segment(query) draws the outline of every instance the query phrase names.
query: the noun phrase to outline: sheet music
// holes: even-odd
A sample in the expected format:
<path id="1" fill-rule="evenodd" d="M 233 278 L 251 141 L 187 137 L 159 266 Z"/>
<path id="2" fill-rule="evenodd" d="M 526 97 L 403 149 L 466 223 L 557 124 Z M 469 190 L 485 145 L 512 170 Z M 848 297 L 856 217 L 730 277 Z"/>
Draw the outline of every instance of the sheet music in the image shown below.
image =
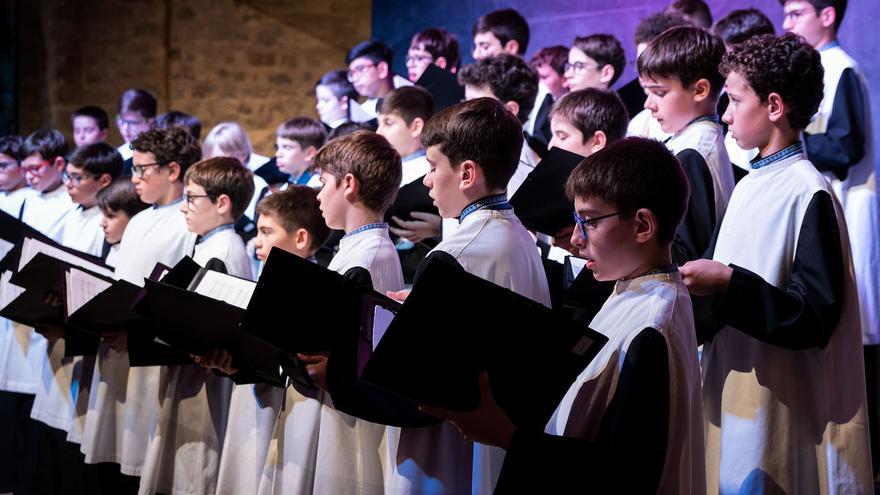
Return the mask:
<path id="1" fill-rule="evenodd" d="M 573 256 L 568 257 L 570 264 L 571 270 L 573 278 L 577 278 L 580 273 L 586 266 L 587 260 Z"/>
<path id="2" fill-rule="evenodd" d="M 97 274 L 113 278 L 113 271 L 107 268 L 85 260 L 75 255 L 35 239 L 31 238 L 25 238 L 23 244 L 18 271 L 25 267 L 37 254 L 42 253 L 54 258 Z"/>
<path id="3" fill-rule="evenodd" d="M 10 280 L 13 274 L 11 271 L 4 271 L 0 277 L 0 309 L 4 308 L 25 291 L 26 290 L 11 283 Z"/>
<path id="4" fill-rule="evenodd" d="M 373 349 L 374 351 L 395 317 L 395 313 L 381 306 L 374 306 L 372 341 Z"/>
<path id="5" fill-rule="evenodd" d="M 246 309 L 256 287 L 256 283 L 218 272 L 209 270 L 205 274 L 194 291 L 195 292 L 213 299 L 222 301 L 242 309 Z"/>
<path id="6" fill-rule="evenodd" d="M 66 313 L 68 317 L 89 301 L 112 285 L 111 283 L 78 269 L 73 268 L 65 273 L 66 291 Z"/>
<path id="7" fill-rule="evenodd" d="M 5 240 L 6 239 L 0 239 L 0 259 L 4 258 L 14 247 L 14 244 Z"/>

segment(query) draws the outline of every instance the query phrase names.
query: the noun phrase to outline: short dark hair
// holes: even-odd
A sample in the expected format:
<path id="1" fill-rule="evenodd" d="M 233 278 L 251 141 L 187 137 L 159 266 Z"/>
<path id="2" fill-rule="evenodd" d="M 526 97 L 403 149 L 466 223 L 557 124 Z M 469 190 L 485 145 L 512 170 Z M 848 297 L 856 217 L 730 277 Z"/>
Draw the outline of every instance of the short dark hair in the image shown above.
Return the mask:
<path id="1" fill-rule="evenodd" d="M 254 193 L 253 173 L 241 164 L 237 159 L 230 157 L 216 157 L 197 162 L 187 169 L 184 179 L 184 184 L 191 183 L 202 186 L 211 201 L 215 202 L 220 195 L 225 194 L 230 198 L 232 218 L 237 219 L 242 215 L 252 198 Z"/>
<path id="2" fill-rule="evenodd" d="M 461 62 L 460 50 L 458 40 L 455 34 L 449 32 L 442 28 L 429 28 L 414 35 L 409 46 L 418 48 L 420 46 L 434 57 L 435 60 L 441 57 L 445 58 L 447 65 L 447 70 L 452 68 L 459 69 Z"/>
<path id="3" fill-rule="evenodd" d="M 308 232 L 310 239 L 309 251 L 314 254 L 329 238 L 331 231 L 322 216 L 317 199 L 317 190 L 307 186 L 290 185 L 287 189 L 267 196 L 260 201 L 256 208 L 257 214 L 275 217 L 284 229 L 289 233 L 294 233 L 298 228 L 303 228 Z"/>
<path id="4" fill-rule="evenodd" d="M 612 204 L 623 213 L 632 214 L 641 208 L 648 208 L 658 220 L 657 238 L 660 243 L 667 245 L 673 241 L 677 229 L 686 211 L 689 197 L 689 185 L 681 165 L 669 149 L 659 141 L 638 137 L 627 137 L 609 145 L 588 157 L 574 169 L 566 183 L 566 194 L 572 201 L 576 198 L 595 198 Z"/>
<path id="5" fill-rule="evenodd" d="M 114 147 L 102 142 L 82 146 L 76 149 L 71 153 L 67 160 L 69 164 L 82 169 L 86 172 L 95 176 L 99 177 L 104 174 L 108 174 L 113 180 L 119 177 L 123 174 L 124 168 L 124 161 L 121 156 Z"/>
<path id="6" fill-rule="evenodd" d="M 17 135 L 9 135 L 0 137 L 0 153 L 4 154 L 12 158 L 19 163 L 26 157 L 23 154 L 23 141 L 21 137 Z"/>
<path id="7" fill-rule="evenodd" d="M 393 59 L 393 52 L 391 48 L 381 40 L 371 39 L 357 44 L 350 50 L 346 56 L 345 63 L 349 64 L 355 59 L 363 57 L 370 59 L 373 63 L 386 62 L 390 69 Z"/>
<path id="8" fill-rule="evenodd" d="M 641 77 L 655 78 L 660 77 L 678 79 L 684 88 L 688 88 L 700 79 L 707 79 L 710 84 L 710 93 L 714 98 L 720 94 L 724 80 L 718 70 L 718 66 L 725 51 L 723 41 L 717 36 L 697 27 L 682 26 L 670 29 L 655 38 L 638 58 L 638 72 Z"/>
<path id="9" fill-rule="evenodd" d="M 115 180 L 97 193 L 97 203 L 100 209 L 105 213 L 112 212 L 123 212 L 130 218 L 148 207 L 149 205 L 141 201 L 137 194 L 133 183 L 129 178 L 123 177 Z"/>
<path id="10" fill-rule="evenodd" d="M 781 36 L 769 35 L 760 35 L 750 38 L 734 47 L 732 51 L 724 56 L 719 70 L 726 77 L 732 72 L 736 72 L 745 78 L 762 103 L 766 102 L 770 93 L 779 93 L 788 109 L 787 115 L 789 123 L 794 129 L 803 130 L 809 123 L 812 116 L 816 113 L 823 97 L 824 85 L 823 78 L 824 72 L 819 53 L 801 38 L 793 33 L 787 33 Z"/>
<path id="11" fill-rule="evenodd" d="M 667 12 L 678 12 L 682 14 L 687 18 L 695 25 L 708 30 L 713 25 L 713 19 L 708 5 L 702 0 L 675 0 L 669 4 L 665 10 Z"/>
<path id="12" fill-rule="evenodd" d="M 39 130 L 32 133 L 25 139 L 22 148 L 22 153 L 23 159 L 37 153 L 41 155 L 43 159 L 52 160 L 57 157 L 65 158 L 69 151 L 69 147 L 66 139 L 60 131 L 54 130 Z"/>
<path id="13" fill-rule="evenodd" d="M 276 129 L 276 137 L 289 139 L 298 143 L 304 150 L 311 146 L 317 149 L 325 144 L 327 137 L 327 133 L 326 129 L 322 123 L 314 119 L 306 117 L 297 117 L 284 122 Z"/>
<path id="14" fill-rule="evenodd" d="M 518 11 L 508 8 L 493 11 L 483 15 L 476 22 L 473 27 L 472 33 L 473 37 L 480 33 L 490 32 L 504 45 L 511 40 L 516 40 L 519 46 L 518 54 L 522 56 L 526 53 L 530 36 L 529 26 L 525 18 Z"/>
<path id="15" fill-rule="evenodd" d="M 636 28 L 634 38 L 636 45 L 643 43 L 649 43 L 655 38 L 670 28 L 682 26 L 689 26 L 693 25 L 690 21 L 685 18 L 680 12 L 674 11 L 672 12 L 660 12 L 644 18 L 640 21 Z"/>
<path id="16" fill-rule="evenodd" d="M 350 101 L 356 100 L 358 95 L 352 83 L 347 79 L 347 71 L 343 70 L 333 70 L 324 74 L 317 82 L 315 86 L 324 86 L 328 88 L 338 100 L 347 96 Z"/>
<path id="17" fill-rule="evenodd" d="M 759 10 L 754 8 L 737 10 L 733 11 L 726 16 L 718 21 L 713 28 L 713 32 L 720 37 L 728 45 L 732 45 L 740 43 L 753 36 L 761 34 L 775 34 L 775 30 L 773 25 L 769 18 Z"/>
<path id="18" fill-rule="evenodd" d="M 88 117 L 93 119 L 96 123 L 99 129 L 104 130 L 109 128 L 109 120 L 108 115 L 104 109 L 100 107 L 92 105 L 83 106 L 73 111 L 71 117 L 72 120 L 78 117 Z"/>
<path id="19" fill-rule="evenodd" d="M 180 166 L 180 180 L 182 180 L 188 168 L 201 159 L 201 150 L 195 138 L 186 130 L 176 127 L 166 129 L 152 129 L 141 134 L 131 142 L 131 149 L 143 153 L 152 153 L 157 161 L 162 167 L 174 162 Z"/>
<path id="20" fill-rule="evenodd" d="M 502 102 L 513 101 L 519 105 L 519 112 L 517 116 L 521 122 L 525 122 L 533 106 L 538 90 L 538 75 L 521 57 L 505 53 L 477 60 L 474 64 L 464 67 L 458 77 L 460 84 L 478 87 L 488 87 L 498 100 Z"/>
<path id="21" fill-rule="evenodd" d="M 835 32 L 839 29 L 845 14 L 847 6 L 847 0 L 806 0 L 814 7 L 817 17 L 824 8 L 831 7 L 835 9 L 836 16 L 835 19 Z M 780 3 L 783 7 L 789 0 L 780 0 Z"/>
<path id="22" fill-rule="evenodd" d="M 179 127 L 189 131 L 197 141 L 200 138 L 202 127 L 201 121 L 195 116 L 179 111 L 169 111 L 159 115 L 156 119 L 156 127 L 160 128 Z"/>
<path id="23" fill-rule="evenodd" d="M 600 69 L 606 65 L 611 65 L 614 69 L 614 74 L 609 84 L 609 86 L 614 84 L 622 74 L 625 66 L 626 60 L 625 52 L 619 40 L 611 34 L 594 34 L 583 37 L 576 37 L 573 43 L 573 47 L 585 53 L 587 56 L 596 61 Z"/>
<path id="24" fill-rule="evenodd" d="M 519 165 L 520 155 L 523 144 L 522 124 L 499 100 L 485 97 L 467 101 L 445 108 L 428 121 L 421 135 L 422 144 L 427 148 L 431 146 L 438 146 L 441 153 L 449 158 L 451 166 L 455 169 L 464 161 L 471 160 L 478 164 L 486 177 L 487 186 L 491 189 L 505 188 Z"/>
<path id="25" fill-rule="evenodd" d="M 117 108 L 117 113 L 121 114 L 124 112 L 136 112 L 146 119 L 155 118 L 157 111 L 157 99 L 152 93 L 146 90 L 134 88 L 125 91 L 120 98 Z"/>
<path id="26" fill-rule="evenodd" d="M 371 128 L 363 123 L 349 121 L 341 124 L 329 132 L 327 138 L 327 142 L 329 142 L 340 137 L 352 134 L 358 131 L 371 131 Z"/>
<path id="27" fill-rule="evenodd" d="M 384 136 L 368 131 L 358 131 L 351 134 L 334 139 L 321 148 L 313 159 L 313 167 L 331 175 L 339 182 L 347 174 L 352 174 L 360 184 L 359 199 L 366 207 L 375 212 L 383 214 L 394 201 L 402 176 L 401 158 Z"/>
<path id="28" fill-rule="evenodd" d="M 559 75 L 563 77 L 565 70 L 565 65 L 567 61 L 568 51 L 567 47 L 560 45 L 541 48 L 537 53 L 535 53 L 529 62 L 530 66 L 537 70 L 538 66 L 542 64 L 549 66 Z"/>
<path id="29" fill-rule="evenodd" d="M 584 143 L 599 130 L 603 131 L 607 139 L 607 145 L 622 138 L 626 135 L 629 118 L 625 105 L 615 91 L 606 90 L 595 88 L 587 88 L 582 90 L 574 91 L 566 94 L 555 103 L 550 114 L 550 118 L 561 117 L 568 121 L 583 134 Z"/>
<path id="30" fill-rule="evenodd" d="M 405 86 L 392 91 L 383 98 L 379 111 L 380 114 L 398 114 L 408 126 L 417 118 L 421 118 L 425 123 L 430 119 L 434 112 L 434 103 L 431 94 L 423 88 L 416 86 Z"/>

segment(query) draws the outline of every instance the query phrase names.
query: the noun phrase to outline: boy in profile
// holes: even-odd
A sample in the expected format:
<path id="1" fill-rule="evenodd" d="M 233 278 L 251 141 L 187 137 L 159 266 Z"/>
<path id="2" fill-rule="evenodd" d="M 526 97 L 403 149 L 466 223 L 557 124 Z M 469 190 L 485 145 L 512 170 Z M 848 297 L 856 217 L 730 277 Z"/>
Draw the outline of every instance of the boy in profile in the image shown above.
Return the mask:
<path id="1" fill-rule="evenodd" d="M 27 198 L 22 208 L 21 220 L 42 233 L 51 237 L 54 233 L 58 232 L 62 219 L 69 209 L 73 209 L 73 204 L 65 188 L 62 175 L 66 166 L 66 156 L 69 150 L 67 142 L 63 135 L 57 130 L 41 130 L 30 134 L 23 143 L 21 169 L 24 173 L 29 187 L 36 193 Z"/>
<path id="2" fill-rule="evenodd" d="M 480 17 L 474 25 L 472 31 L 474 46 L 472 56 L 477 61 L 503 53 L 523 57 L 527 51 L 530 35 L 528 23 L 518 11 L 508 8 L 490 12 Z"/>
<path id="3" fill-rule="evenodd" d="M 610 34 L 594 34 L 586 37 L 576 37 L 568 54 L 568 61 L 565 66 L 565 87 L 573 91 L 593 87 L 604 89 L 611 87 L 622 74 L 626 62 L 624 50 L 619 40 Z"/>
<path id="4" fill-rule="evenodd" d="M 391 90 L 412 85 L 412 82 L 394 73 L 392 69 L 393 53 L 390 47 L 379 40 L 368 40 L 355 45 L 346 56 L 345 62 L 348 67 L 348 79 L 353 85 L 358 94 L 368 99 L 360 106 L 367 114 L 374 117 L 378 115 L 378 104 L 380 99 L 385 97 Z"/>
<path id="5" fill-rule="evenodd" d="M 556 147 L 586 157 L 625 136 L 628 117 L 623 103 L 617 94 L 611 91 L 592 88 L 567 93 L 554 105 L 550 115 L 551 126 L 553 134 L 548 147 Z"/>
<path id="6" fill-rule="evenodd" d="M 307 185 L 311 187 L 320 187 L 318 176 L 311 170 L 311 163 L 318 150 L 323 146 L 327 138 L 327 131 L 321 123 L 313 119 L 304 117 L 298 117 L 286 121 L 277 127 L 275 143 L 276 151 L 275 156 L 278 170 L 289 175 L 288 183 L 294 185 Z"/>
<path id="7" fill-rule="evenodd" d="M 90 144 L 106 141 L 109 131 L 109 121 L 107 113 L 101 108 L 93 105 L 80 107 L 71 114 L 74 143 L 75 147 L 80 147 Z"/>
<path id="8" fill-rule="evenodd" d="M 111 267 L 116 266 L 120 242 L 131 219 L 149 206 L 140 200 L 133 185 L 129 179 L 123 177 L 115 180 L 106 187 L 98 192 L 96 199 L 102 214 L 101 226 L 104 236 L 104 245 L 101 256 L 105 264 Z"/>
<path id="9" fill-rule="evenodd" d="M 408 72 L 408 79 L 414 82 L 418 81 L 428 66 L 432 64 L 455 75 L 460 67 L 460 54 L 458 40 L 456 36 L 442 28 L 429 28 L 414 35 L 407 52 L 406 65 Z"/>
<path id="10" fill-rule="evenodd" d="M 28 186 L 24 171 L 21 166 L 22 154 L 22 140 L 20 136 L 10 135 L 0 137 L 0 210 L 14 217 L 19 218 L 23 212 L 22 207 L 26 198 L 34 192 Z"/>

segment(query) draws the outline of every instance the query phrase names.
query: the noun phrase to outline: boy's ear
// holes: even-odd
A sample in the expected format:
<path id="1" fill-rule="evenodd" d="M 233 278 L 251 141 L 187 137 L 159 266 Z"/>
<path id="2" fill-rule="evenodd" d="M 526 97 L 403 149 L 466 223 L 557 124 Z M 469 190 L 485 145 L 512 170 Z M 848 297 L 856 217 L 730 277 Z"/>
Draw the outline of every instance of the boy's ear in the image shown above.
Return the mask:
<path id="1" fill-rule="evenodd" d="M 472 160 L 464 160 L 459 167 L 458 173 L 460 174 L 459 189 L 463 191 L 475 186 L 481 173 L 478 164 Z"/>
<path id="2" fill-rule="evenodd" d="M 343 197 L 350 203 L 355 203 L 359 198 L 359 181 L 353 174 L 349 173 L 342 178 L 340 185 L 343 189 Z"/>
<path id="3" fill-rule="evenodd" d="M 64 157 L 58 156 L 51 161 L 51 166 L 52 166 L 59 172 L 63 172 L 66 166 L 66 161 Z"/>
<path id="4" fill-rule="evenodd" d="M 182 181 L 181 166 L 176 162 L 170 162 L 166 167 L 168 171 L 169 175 L 169 181 L 173 182 Z"/>
<path id="5" fill-rule="evenodd" d="M 109 134 L 109 129 L 103 129 L 99 131 L 100 140 L 105 141 L 107 138 Z"/>
<path id="6" fill-rule="evenodd" d="M 820 21 L 823 28 L 832 28 L 833 30 L 836 20 L 836 10 L 833 6 L 828 6 L 819 11 L 818 16 L 820 17 Z"/>
<path id="7" fill-rule="evenodd" d="M 520 47 L 518 41 L 512 39 L 503 45 L 503 50 L 508 53 L 514 55 L 518 55 Z"/>
<path id="8" fill-rule="evenodd" d="M 442 69 L 446 69 L 448 65 L 446 58 L 441 56 L 436 58 L 433 63 L 437 66 Z"/>
<path id="9" fill-rule="evenodd" d="M 219 214 L 224 215 L 230 213 L 232 206 L 231 199 L 229 195 L 225 194 L 220 194 L 217 198 L 216 206 Z"/>
<path id="10" fill-rule="evenodd" d="M 307 162 L 311 162 L 314 157 L 317 153 L 318 149 L 314 146 L 310 145 L 305 151 L 305 159 Z"/>
<path id="11" fill-rule="evenodd" d="M 614 77 L 615 73 L 614 67 L 610 64 L 606 64 L 599 69 L 600 75 L 600 82 L 604 83 L 610 87 L 611 81 Z"/>
<path id="12" fill-rule="evenodd" d="M 786 118 L 786 111 L 787 111 L 785 103 L 781 96 L 778 93 L 772 92 L 768 95 L 766 107 L 768 112 L 768 117 L 771 122 L 776 123 L 781 122 L 782 119 Z"/>
<path id="13" fill-rule="evenodd" d="M 594 153 L 604 148 L 607 144 L 607 137 L 603 130 L 596 130 L 593 135 L 591 139 L 591 153 Z"/>
<path id="14" fill-rule="evenodd" d="M 347 96 L 343 96 L 338 99 L 344 104 L 344 105 L 347 110 L 349 107 L 349 97 Z"/>
<path id="15" fill-rule="evenodd" d="M 411 134 L 411 136 L 415 139 L 419 138 L 424 127 L 425 121 L 420 117 L 415 117 L 409 126 L 409 130 Z"/>
<path id="16" fill-rule="evenodd" d="M 302 251 L 306 251 L 310 244 L 310 236 L 308 232 L 305 228 L 298 228 L 294 235 L 294 243 L 297 250 Z"/>
<path id="17" fill-rule="evenodd" d="M 388 62 L 382 61 L 376 65 L 380 79 L 385 79 L 389 77 L 390 73 Z"/>
<path id="18" fill-rule="evenodd" d="M 655 237 L 659 226 L 658 223 L 657 218 L 651 210 L 642 207 L 641 209 L 637 210 L 634 216 L 635 220 L 635 237 L 636 241 L 643 244 L 648 242 Z"/>
<path id="19" fill-rule="evenodd" d="M 706 78 L 701 78 L 693 84 L 694 99 L 697 101 L 703 101 L 708 98 L 709 98 L 711 89 L 711 84 Z"/>
<path id="20" fill-rule="evenodd" d="M 504 102 L 504 107 L 513 114 L 513 115 L 518 117 L 519 113 L 520 105 L 516 102 L 511 100 L 511 101 Z"/>
<path id="21" fill-rule="evenodd" d="M 104 188 L 108 186 L 112 181 L 113 180 L 110 174 L 104 173 L 97 179 L 97 181 L 99 186 L 99 190 Z"/>

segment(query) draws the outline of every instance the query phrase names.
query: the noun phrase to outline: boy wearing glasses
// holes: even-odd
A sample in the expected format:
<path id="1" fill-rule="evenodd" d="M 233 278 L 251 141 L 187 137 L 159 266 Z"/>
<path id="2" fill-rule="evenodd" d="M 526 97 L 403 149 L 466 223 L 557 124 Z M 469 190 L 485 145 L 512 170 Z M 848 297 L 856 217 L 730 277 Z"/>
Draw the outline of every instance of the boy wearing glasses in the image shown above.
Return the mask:
<path id="1" fill-rule="evenodd" d="M 153 128 L 155 123 L 155 118 L 157 114 L 157 101 L 155 96 L 146 89 L 127 89 L 120 98 L 117 109 L 116 123 L 124 142 L 117 150 L 125 161 L 125 175 L 131 175 L 132 159 L 133 153 L 131 144 L 137 136 Z"/>
<path id="2" fill-rule="evenodd" d="M 392 69 L 393 54 L 391 48 L 381 41 L 377 40 L 368 40 L 355 45 L 348 53 L 345 61 L 348 68 L 348 79 L 353 85 L 358 94 L 368 99 L 360 106 L 366 113 L 373 117 L 378 117 L 378 101 L 392 90 L 405 86 L 411 86 L 412 82 L 394 73 Z"/>
<path id="3" fill-rule="evenodd" d="M 621 44 L 614 36 L 606 34 L 595 34 L 584 37 L 576 37 L 569 52 L 564 74 L 565 79 L 564 86 L 572 91 L 593 87 L 602 89 L 606 89 L 613 85 L 622 74 L 625 63 L 625 53 Z"/>
<path id="4" fill-rule="evenodd" d="M 724 135 L 716 109 L 723 82 L 718 66 L 725 51 L 723 40 L 697 27 L 683 26 L 670 29 L 653 39 L 638 58 L 639 77 L 647 94 L 645 108 L 649 109 L 663 131 L 672 135 L 665 142 L 681 163 L 688 178 L 691 191 L 687 213 L 678 230 L 673 248 L 673 259 L 679 265 L 700 257 L 706 249 L 716 225 L 722 217 L 735 184 L 732 167 L 724 143 Z"/>
<path id="5" fill-rule="evenodd" d="M 0 209 L 13 217 L 19 218 L 23 212 L 23 206 L 27 197 L 34 193 L 34 189 L 28 188 L 24 170 L 21 166 L 22 154 L 22 140 L 20 136 L 10 135 L 0 137 Z"/>
<path id="6" fill-rule="evenodd" d="M 27 198 L 23 207 L 21 218 L 23 222 L 50 237 L 58 231 L 61 220 L 68 210 L 72 208 L 73 204 L 63 185 L 62 174 L 65 168 L 68 145 L 63 135 L 58 130 L 40 130 L 29 135 L 22 146 L 22 156 L 21 169 L 24 173 L 29 186 L 37 193 Z"/>
<path id="7" fill-rule="evenodd" d="M 144 278 L 149 276 L 157 263 L 172 267 L 183 257 L 192 253 L 196 235 L 188 230 L 184 216 L 179 212 L 184 186 L 182 180 L 187 169 L 200 158 L 200 147 L 188 130 L 178 128 L 150 130 L 136 137 L 132 143 L 133 154 L 132 181 L 141 200 L 153 206 L 133 216 L 124 233 L 117 257 L 116 276 L 139 286 L 143 285 Z M 87 463 L 111 462 L 120 464 L 125 483 L 137 486 L 136 476 L 140 476 L 150 434 L 155 426 L 159 407 L 158 398 L 159 367 L 130 367 L 127 354 L 127 335 L 123 332 L 107 332 L 99 351 L 90 393 L 90 400 L 82 446 Z"/>
<path id="8" fill-rule="evenodd" d="M 406 63 L 409 81 L 418 81 L 428 66 L 432 64 L 453 74 L 457 73 L 460 66 L 460 54 L 458 41 L 456 36 L 442 28 L 430 28 L 413 35 L 407 54 Z"/>

